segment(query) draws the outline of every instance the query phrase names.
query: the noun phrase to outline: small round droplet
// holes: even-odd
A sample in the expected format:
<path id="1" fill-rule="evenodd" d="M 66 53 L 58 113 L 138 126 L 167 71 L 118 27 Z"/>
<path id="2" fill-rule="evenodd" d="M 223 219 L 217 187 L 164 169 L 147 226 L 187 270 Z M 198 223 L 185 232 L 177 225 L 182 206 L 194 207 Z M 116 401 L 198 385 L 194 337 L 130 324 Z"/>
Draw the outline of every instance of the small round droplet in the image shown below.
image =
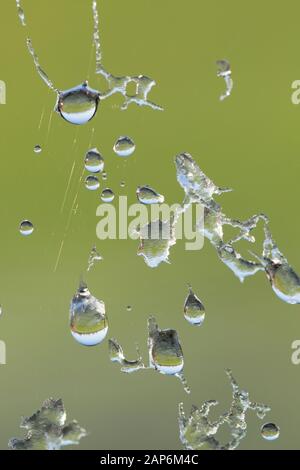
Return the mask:
<path id="1" fill-rule="evenodd" d="M 131 155 L 132 155 L 135 150 L 135 145 L 133 141 L 127 136 L 122 136 L 117 139 L 117 140 L 113 148 L 114 151 L 118 156 L 123 157 L 127 157 Z"/>
<path id="2" fill-rule="evenodd" d="M 132 306 L 130 305 L 129 304 L 126 308 L 127 311 L 132 311 Z"/>
<path id="3" fill-rule="evenodd" d="M 121 181 L 120 186 L 120 187 L 124 188 L 126 184 L 125 185 L 125 181 Z"/>
<path id="4" fill-rule="evenodd" d="M 97 111 L 100 100 L 99 99 L 99 92 L 88 87 L 87 81 L 83 84 L 68 90 L 59 93 L 57 102 L 56 109 L 65 120 L 72 124 L 79 125 L 83 125 L 92 119 L 95 115 Z"/>
<path id="5" fill-rule="evenodd" d="M 270 441 L 275 440 L 279 437 L 280 433 L 280 429 L 276 424 L 272 423 L 265 423 L 261 428 L 261 434 L 264 439 Z"/>
<path id="6" fill-rule="evenodd" d="M 155 204 L 162 204 L 164 201 L 164 196 L 158 193 L 148 185 L 138 187 L 136 192 L 137 196 L 138 199 L 140 203 L 148 205 Z"/>
<path id="7" fill-rule="evenodd" d="M 107 173 L 105 172 L 102 173 L 102 178 L 103 180 L 107 180 Z"/>
<path id="8" fill-rule="evenodd" d="M 113 201 L 115 196 L 113 191 L 111 189 L 107 188 L 102 191 L 101 198 L 103 202 L 107 202 L 108 203 Z"/>
<path id="9" fill-rule="evenodd" d="M 28 236 L 32 234 L 34 230 L 34 227 L 32 223 L 28 220 L 25 220 L 21 222 L 20 227 L 19 229 L 21 234 L 24 236 Z"/>
<path id="10" fill-rule="evenodd" d="M 95 148 L 90 150 L 86 153 L 85 160 L 85 169 L 90 172 L 95 173 L 102 172 L 104 168 L 104 160 L 99 151 Z"/>
<path id="11" fill-rule="evenodd" d="M 42 147 L 40 145 L 36 145 L 34 148 L 34 152 L 37 154 L 41 153 L 42 151 Z"/>
<path id="12" fill-rule="evenodd" d="M 100 185 L 98 178 L 96 176 L 92 176 L 90 175 L 86 178 L 85 183 L 85 185 L 87 189 L 93 191 L 98 189 Z"/>

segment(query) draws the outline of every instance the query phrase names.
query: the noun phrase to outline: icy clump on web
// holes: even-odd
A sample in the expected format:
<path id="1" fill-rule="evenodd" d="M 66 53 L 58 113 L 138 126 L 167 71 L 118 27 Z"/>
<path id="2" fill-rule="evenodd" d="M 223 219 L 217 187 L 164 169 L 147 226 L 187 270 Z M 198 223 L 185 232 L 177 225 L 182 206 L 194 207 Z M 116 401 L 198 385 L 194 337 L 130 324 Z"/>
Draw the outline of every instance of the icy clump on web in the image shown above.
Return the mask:
<path id="1" fill-rule="evenodd" d="M 61 399 L 55 400 L 51 398 L 43 402 L 41 409 L 28 418 L 23 418 L 20 427 L 26 429 L 26 435 L 23 439 L 19 438 L 12 438 L 8 445 L 11 450 L 59 450 L 63 447 L 70 445 L 77 445 L 83 437 L 87 436 L 86 430 L 79 425 L 75 420 L 66 424 L 66 412 L 63 403 Z"/>
<path id="2" fill-rule="evenodd" d="M 237 448 L 242 440 L 246 437 L 247 431 L 246 413 L 251 410 L 254 411 L 259 419 L 263 419 L 270 410 L 269 406 L 251 401 L 248 392 L 241 389 L 234 378 L 230 369 L 226 369 L 226 373 L 230 381 L 232 388 L 232 401 L 229 411 L 223 414 L 218 418 L 214 420 L 210 419 L 209 414 L 212 407 L 218 405 L 218 402 L 214 400 L 205 401 L 201 407 L 193 406 L 189 418 L 185 414 L 183 404 L 179 403 L 179 426 L 180 440 L 186 449 L 195 450 L 233 450 Z M 221 427 L 226 424 L 229 428 L 231 437 L 228 443 L 223 444 L 217 439 L 217 434 Z"/>
<path id="3" fill-rule="evenodd" d="M 183 374 L 184 360 L 181 344 L 176 330 L 170 329 L 160 330 L 155 319 L 152 315 L 148 320 L 148 339 L 147 343 L 149 358 L 149 365 L 145 366 L 140 355 L 138 347 L 137 352 L 138 356 L 137 360 L 129 361 L 125 358 L 122 347 L 116 340 L 110 340 L 109 345 L 109 355 L 112 362 L 120 363 L 122 372 L 132 373 L 141 370 L 154 370 L 164 375 L 176 376 L 181 382 L 186 393 L 191 393 Z"/>
<path id="4" fill-rule="evenodd" d="M 16 2 L 17 10 L 20 21 L 22 25 L 22 26 L 26 26 L 26 23 L 25 14 L 21 4 L 21 0 L 16 0 Z"/>
<path id="5" fill-rule="evenodd" d="M 220 77 L 224 79 L 226 88 L 225 92 L 220 96 L 220 101 L 222 101 L 226 98 L 230 96 L 233 88 L 233 81 L 231 77 L 231 69 L 230 65 L 228 61 L 223 59 L 224 60 L 219 60 L 216 62 L 218 69 L 217 73 L 217 77 Z"/>
<path id="6" fill-rule="evenodd" d="M 96 246 L 93 246 L 89 255 L 87 271 L 90 271 L 98 262 L 103 260 L 103 258 L 97 250 Z"/>

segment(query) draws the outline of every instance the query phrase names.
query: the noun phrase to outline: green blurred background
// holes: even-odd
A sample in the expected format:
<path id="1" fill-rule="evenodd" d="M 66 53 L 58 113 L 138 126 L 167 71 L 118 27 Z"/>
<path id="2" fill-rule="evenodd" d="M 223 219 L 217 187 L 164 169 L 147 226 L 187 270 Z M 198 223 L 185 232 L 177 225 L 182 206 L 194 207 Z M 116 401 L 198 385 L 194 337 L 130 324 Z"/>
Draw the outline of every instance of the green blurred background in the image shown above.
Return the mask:
<path id="1" fill-rule="evenodd" d="M 22 415 L 30 415 L 50 396 L 63 398 L 69 419 L 76 418 L 90 433 L 76 449 L 180 449 L 177 419 L 177 404 L 182 400 L 188 409 L 192 403 L 200 405 L 205 399 L 218 399 L 220 414 L 229 406 L 232 393 L 223 368 L 231 367 L 240 385 L 249 390 L 252 399 L 267 403 L 273 408 L 267 419 L 280 425 L 281 435 L 277 442 L 269 443 L 260 437 L 261 422 L 249 412 L 248 433 L 240 448 L 249 449 L 299 448 L 300 366 L 291 365 L 291 342 L 299 337 L 299 306 L 286 305 L 274 295 L 263 272 L 249 279 L 242 285 L 218 258 L 208 242 L 200 252 L 185 251 L 183 242 L 179 240 L 171 252 L 171 263 L 151 270 L 137 254 L 137 241 L 97 241 L 97 248 L 105 259 L 85 276 L 93 295 L 105 301 L 110 324 L 108 337 L 117 337 L 128 356 L 134 357 L 136 340 L 146 360 L 146 322 L 149 314 L 156 314 L 160 327 L 178 329 L 185 356 L 185 374 L 192 390 L 191 397 L 185 394 L 178 379 L 149 372 L 126 375 L 108 361 L 107 342 L 93 348 L 86 348 L 73 341 L 68 326 L 69 303 L 86 268 L 89 251 L 96 241 L 96 212 L 101 192 L 89 192 L 81 184 L 78 213 L 72 218 L 57 272 L 54 266 L 94 127 L 92 146 L 97 146 L 105 158 L 108 180 L 100 183 L 135 202 L 136 185 L 150 184 L 172 203 L 182 201 L 183 193 L 177 182 L 173 157 L 182 150 L 190 152 L 204 171 L 220 186 L 231 186 L 236 191 L 218 198 L 228 216 L 244 218 L 263 210 L 269 215 L 275 239 L 296 270 L 300 270 L 299 249 L 299 135 L 300 107 L 291 103 L 291 82 L 300 78 L 299 43 L 299 2 L 235 1 L 114 0 L 99 1 L 104 66 L 114 74 L 146 74 L 158 81 L 149 98 L 165 107 L 164 113 L 132 106 L 125 112 L 120 111 L 121 98 L 117 97 L 104 101 L 95 119 L 86 126 L 77 129 L 54 114 L 49 134 L 46 129 L 56 99 L 38 77 L 25 46 L 25 38 L 29 33 L 42 64 L 58 88 L 65 89 L 77 85 L 88 77 L 93 88 L 102 86 L 94 72 L 91 0 L 23 0 L 28 25 L 27 30 L 19 24 L 14 0 L 1 0 L 1 77 L 7 84 L 7 104 L 0 106 L 1 134 L 1 275 L 0 298 L 4 313 L 0 321 L 0 337 L 7 345 L 7 365 L 1 365 L 0 409 L 1 423 L 0 446 L 4 450 L 10 437 L 22 435 L 18 427 Z M 182 311 L 189 281 L 206 306 L 207 316 L 202 328 L 194 328 L 184 320 Z M 215 61 L 226 57 L 232 65 L 234 85 L 232 96 L 223 103 L 218 101 L 225 83 L 216 77 Z M 136 140 L 136 153 L 125 162 L 113 154 L 112 147 L 117 137 L 126 134 Z M 22 237 L 18 230 L 19 222 L 27 217 L 35 224 L 35 231 L 31 237 Z M 64 213 L 59 212 L 74 158 L 77 163 Z M 37 143 L 44 148 L 38 156 L 32 150 Z M 43 110 L 45 114 L 40 130 L 38 126 Z M 120 180 L 126 180 L 126 188 L 120 188 Z M 134 306 L 131 312 L 125 311 L 128 304 Z"/>

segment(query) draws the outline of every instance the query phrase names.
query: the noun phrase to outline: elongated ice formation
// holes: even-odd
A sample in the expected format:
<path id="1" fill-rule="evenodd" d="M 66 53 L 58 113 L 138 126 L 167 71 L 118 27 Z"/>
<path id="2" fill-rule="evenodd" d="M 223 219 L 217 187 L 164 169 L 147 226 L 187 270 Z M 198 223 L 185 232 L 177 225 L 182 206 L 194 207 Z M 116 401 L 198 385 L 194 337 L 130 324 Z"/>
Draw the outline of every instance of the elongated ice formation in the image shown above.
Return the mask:
<path id="1" fill-rule="evenodd" d="M 145 226 L 138 229 L 140 244 L 138 250 L 138 255 L 143 257 L 147 265 L 152 268 L 159 266 L 162 262 L 169 263 L 169 259 L 170 249 L 176 242 L 174 223 L 169 220 L 163 221 L 159 219 L 151 222 Z"/>
<path id="2" fill-rule="evenodd" d="M 152 315 L 148 320 L 148 342 L 147 342 L 149 357 L 149 365 L 145 366 L 137 348 L 138 359 L 129 362 L 125 357 L 121 345 L 114 339 L 109 340 L 109 357 L 112 362 L 120 363 L 122 372 L 131 373 L 143 370 L 154 370 L 164 375 L 169 375 L 177 377 L 181 382 L 186 392 L 191 393 L 183 374 L 184 360 L 181 344 L 176 330 L 170 329 L 161 330 L 158 326 L 154 317 Z"/>
<path id="3" fill-rule="evenodd" d="M 216 63 L 218 68 L 217 75 L 219 77 L 223 78 L 225 82 L 226 88 L 225 93 L 220 96 L 220 101 L 222 101 L 226 98 L 230 96 L 233 88 L 233 81 L 231 77 L 231 70 L 229 62 L 226 60 L 218 60 Z"/>
<path id="4" fill-rule="evenodd" d="M 141 369 L 145 369 L 146 368 L 142 361 L 139 350 L 138 345 L 136 349 L 137 351 L 137 360 L 127 360 L 125 356 L 122 348 L 118 341 L 114 339 L 109 339 L 109 356 L 111 361 L 119 363 L 121 366 L 121 371 L 126 373 L 130 373 L 135 372 Z"/>
<path id="5" fill-rule="evenodd" d="M 63 403 L 61 399 L 55 400 L 51 398 L 45 401 L 40 409 L 30 417 L 22 419 L 20 427 L 26 429 L 26 436 L 23 438 L 12 438 L 8 445 L 11 450 L 59 450 L 63 447 L 70 445 L 75 445 L 79 444 L 80 440 L 88 434 L 75 420 L 66 425 L 66 412 Z"/>
<path id="6" fill-rule="evenodd" d="M 197 450 L 233 450 L 237 448 L 242 440 L 246 437 L 247 429 L 246 415 L 249 410 L 255 411 L 258 418 L 263 419 L 270 410 L 269 406 L 251 401 L 248 392 L 240 388 L 234 378 L 230 369 L 226 369 L 226 373 L 230 381 L 232 388 L 232 402 L 229 411 L 223 414 L 218 418 L 212 421 L 209 417 L 210 408 L 219 404 L 214 400 L 205 401 L 201 407 L 193 406 L 189 417 L 186 417 L 182 403 L 179 404 L 179 426 L 180 440 L 186 449 Z M 230 439 L 228 443 L 222 444 L 217 438 L 217 434 L 223 424 L 228 424 L 230 432 Z"/>
<path id="7" fill-rule="evenodd" d="M 20 21 L 22 25 L 22 26 L 26 26 L 25 14 L 21 4 L 21 0 L 16 0 L 16 2 L 17 10 Z"/>
<path id="8" fill-rule="evenodd" d="M 33 47 L 32 42 L 30 38 L 27 38 L 27 47 L 29 52 L 32 57 L 36 70 L 38 73 L 40 77 L 48 87 L 52 90 L 56 92 L 58 92 L 57 87 L 56 89 L 52 81 L 46 73 L 42 68 L 40 64 L 39 59 Z"/>
<path id="9" fill-rule="evenodd" d="M 102 257 L 97 250 L 96 246 L 94 246 L 91 251 L 89 256 L 88 263 L 87 271 L 89 271 L 94 267 L 96 263 L 104 259 Z"/>

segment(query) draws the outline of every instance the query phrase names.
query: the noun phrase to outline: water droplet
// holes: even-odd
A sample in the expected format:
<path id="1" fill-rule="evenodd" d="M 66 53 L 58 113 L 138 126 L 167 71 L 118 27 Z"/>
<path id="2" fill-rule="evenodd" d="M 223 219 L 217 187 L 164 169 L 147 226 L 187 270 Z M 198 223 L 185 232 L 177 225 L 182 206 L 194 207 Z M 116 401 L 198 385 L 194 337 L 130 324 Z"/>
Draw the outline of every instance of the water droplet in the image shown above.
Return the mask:
<path id="1" fill-rule="evenodd" d="M 132 306 L 128 305 L 126 308 L 127 311 L 132 311 Z"/>
<path id="2" fill-rule="evenodd" d="M 279 428 L 276 424 L 272 423 L 265 423 L 261 428 L 261 434 L 264 439 L 270 441 L 275 440 L 279 437 L 280 433 L 280 429 Z"/>
<path id="3" fill-rule="evenodd" d="M 95 173 L 102 172 L 104 168 L 104 159 L 96 148 L 90 150 L 86 153 L 85 160 L 85 169 L 90 172 Z"/>
<path id="4" fill-rule="evenodd" d="M 138 187 L 136 192 L 139 202 L 143 204 L 162 204 L 164 201 L 164 196 L 158 193 L 148 185 Z"/>
<path id="5" fill-rule="evenodd" d="M 189 287 L 189 293 L 185 301 L 184 308 L 184 316 L 187 321 L 193 325 L 201 326 L 204 321 L 205 317 L 205 310 L 204 306 L 200 300 L 194 293 L 191 287 Z"/>
<path id="6" fill-rule="evenodd" d="M 97 190 L 100 186 L 100 184 L 98 178 L 95 176 L 90 175 L 86 178 L 85 183 L 85 185 L 87 189 L 92 191 Z"/>
<path id="7" fill-rule="evenodd" d="M 41 153 L 42 151 L 42 147 L 40 145 L 36 145 L 34 148 L 34 152 L 37 154 Z"/>
<path id="8" fill-rule="evenodd" d="M 107 180 L 107 173 L 105 172 L 102 173 L 102 178 L 104 181 Z"/>
<path id="9" fill-rule="evenodd" d="M 57 102 L 56 111 L 59 112 L 62 117 L 71 124 L 82 125 L 91 120 L 95 115 L 97 111 L 99 103 L 99 92 L 88 87 L 87 82 L 83 83 L 83 84 L 73 88 L 59 93 Z"/>
<path id="10" fill-rule="evenodd" d="M 108 328 L 108 323 L 105 311 L 105 303 L 92 296 L 86 284 L 85 285 L 82 281 L 76 293 L 73 297 L 70 308 L 70 326 L 73 337 L 81 344 L 87 346 L 95 346 L 103 341 L 107 334 Z"/>
<path id="11" fill-rule="evenodd" d="M 107 188 L 102 191 L 101 198 L 103 202 L 109 203 L 113 201 L 115 196 L 113 191 L 111 189 Z"/>
<path id="12" fill-rule="evenodd" d="M 120 187 L 124 188 L 126 186 L 125 181 L 121 181 L 120 186 Z"/>
<path id="13" fill-rule="evenodd" d="M 127 136 L 122 136 L 117 139 L 117 140 L 113 148 L 114 151 L 118 156 L 123 157 L 127 157 L 131 155 L 132 155 L 135 150 L 135 145 L 133 141 Z"/>
<path id="14" fill-rule="evenodd" d="M 32 234 L 34 230 L 34 227 L 32 223 L 28 220 L 25 220 L 21 222 L 19 229 L 21 234 L 25 236 L 28 236 Z"/>

